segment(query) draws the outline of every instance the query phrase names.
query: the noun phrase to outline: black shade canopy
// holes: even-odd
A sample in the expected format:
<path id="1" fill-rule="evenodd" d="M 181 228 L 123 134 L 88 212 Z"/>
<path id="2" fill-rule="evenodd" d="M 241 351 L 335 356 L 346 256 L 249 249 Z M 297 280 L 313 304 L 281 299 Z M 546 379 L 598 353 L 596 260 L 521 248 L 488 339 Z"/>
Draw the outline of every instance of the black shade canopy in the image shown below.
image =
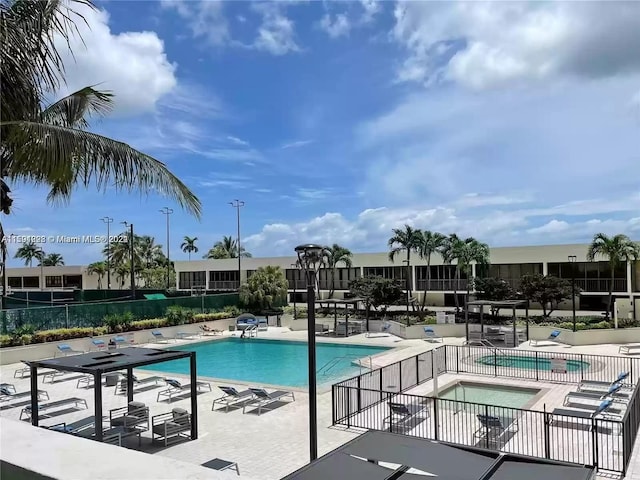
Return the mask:
<path id="1" fill-rule="evenodd" d="M 467 480 L 531 480 L 552 479 L 575 480 L 592 480 L 595 475 L 595 468 L 559 462 L 538 459 L 472 447 L 455 446 L 434 441 L 385 432 L 370 431 L 320 458 L 316 461 L 285 477 L 280 480 L 315 480 L 338 479 L 361 480 L 414 480 L 418 479 Z M 412 473 L 411 468 L 431 475 Z"/>
<path id="2" fill-rule="evenodd" d="M 29 362 L 30 365 L 58 370 L 91 374 L 98 372 L 104 373 L 121 370 L 128 368 L 135 368 L 156 363 L 190 357 L 191 352 L 175 351 L 160 349 L 133 347 L 127 347 L 109 351 L 102 351 Z"/>

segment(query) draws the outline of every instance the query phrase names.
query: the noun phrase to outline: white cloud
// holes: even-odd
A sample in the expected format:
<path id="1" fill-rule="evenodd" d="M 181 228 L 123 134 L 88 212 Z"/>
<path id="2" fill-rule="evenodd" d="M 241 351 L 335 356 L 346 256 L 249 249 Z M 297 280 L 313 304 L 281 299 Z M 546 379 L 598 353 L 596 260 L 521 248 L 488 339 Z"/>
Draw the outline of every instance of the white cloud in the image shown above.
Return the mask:
<path id="1" fill-rule="evenodd" d="M 231 37 L 228 22 L 224 15 L 223 2 L 218 0 L 189 1 L 181 0 L 161 0 L 162 8 L 175 10 L 178 15 L 187 22 L 187 25 L 190 29 L 194 38 L 203 38 L 210 46 L 223 46 L 231 41 Z"/>
<path id="2" fill-rule="evenodd" d="M 362 23 L 367 23 L 371 22 L 376 15 L 380 12 L 381 8 L 381 4 L 379 0 L 360 0 L 360 3 L 364 11 L 362 18 Z"/>
<path id="3" fill-rule="evenodd" d="M 102 90 L 111 90 L 115 95 L 114 114 L 129 115 L 152 111 L 160 99 L 174 89 L 178 83 L 175 76 L 176 65 L 169 62 L 166 55 L 163 42 L 155 32 L 125 32 L 114 34 L 110 30 L 108 13 L 104 10 L 93 10 L 81 5 L 77 5 L 72 8 L 85 18 L 74 17 L 80 36 L 74 35 L 70 43 L 73 53 L 64 53 L 64 60 L 67 84 L 61 88 L 60 95 L 66 95 L 86 86 L 95 85 Z M 67 46 L 62 39 L 57 39 L 60 51 L 67 52 Z"/>
<path id="4" fill-rule="evenodd" d="M 532 228 L 527 230 L 528 233 L 535 234 L 556 234 L 568 230 L 570 227 L 569 223 L 565 221 L 559 221 L 554 219 L 543 225 L 538 227 Z"/>
<path id="5" fill-rule="evenodd" d="M 396 22 L 392 36 L 410 53 L 398 73 L 398 80 L 430 82 L 445 78 L 475 89 L 498 87 L 508 83 L 544 79 L 558 75 L 566 75 L 599 78 L 640 71 L 640 2 L 615 2 L 615 9 L 608 2 L 426 2 L 398 1 L 395 11 Z"/>
<path id="6" fill-rule="evenodd" d="M 257 37 L 253 43 L 252 47 L 258 50 L 266 51 L 274 55 L 279 56 L 284 55 L 290 52 L 297 52 L 301 50 L 295 40 L 295 26 L 293 21 L 286 16 L 283 8 L 277 3 L 260 3 L 252 5 L 253 9 L 262 15 L 262 22 L 258 29 Z"/>
<path id="7" fill-rule="evenodd" d="M 345 13 L 336 14 L 334 18 L 332 19 L 331 15 L 327 13 L 322 18 L 319 24 L 321 29 L 325 31 L 331 38 L 337 38 L 343 36 L 348 36 L 351 26 L 350 22 Z"/>
<path id="8" fill-rule="evenodd" d="M 295 141 L 283 144 L 280 148 L 283 149 L 296 148 L 304 146 L 313 143 L 313 140 L 298 140 L 300 141 Z"/>

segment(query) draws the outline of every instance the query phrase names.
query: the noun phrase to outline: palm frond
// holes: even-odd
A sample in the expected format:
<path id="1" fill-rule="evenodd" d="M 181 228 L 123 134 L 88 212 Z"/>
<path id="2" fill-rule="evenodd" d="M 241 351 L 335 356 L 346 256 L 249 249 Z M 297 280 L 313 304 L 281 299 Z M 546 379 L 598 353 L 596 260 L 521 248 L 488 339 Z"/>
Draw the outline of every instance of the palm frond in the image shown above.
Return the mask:
<path id="1" fill-rule="evenodd" d="M 155 191 L 174 200 L 182 207 L 199 217 L 201 213 L 201 203 L 191 191 L 159 161 L 125 144 L 91 132 L 57 125 L 49 125 L 37 122 L 18 121 L 16 122 L 3 122 L 2 125 L 11 127 L 11 136 L 6 140 L 14 154 L 14 160 L 9 175 L 12 179 L 32 182 L 37 185 L 45 184 L 54 186 L 56 191 L 52 198 L 68 198 L 74 184 L 79 183 L 87 186 L 93 182 L 98 190 L 104 190 L 115 181 L 116 191 L 137 189 L 145 193 Z"/>
<path id="2" fill-rule="evenodd" d="M 85 129 L 89 128 L 88 117 L 95 116 L 103 116 L 107 114 L 112 110 L 113 104 L 113 93 L 106 91 L 99 91 L 91 87 L 86 87 L 63 98 L 62 98 L 45 109 L 42 115 L 42 122 L 48 124 Z"/>

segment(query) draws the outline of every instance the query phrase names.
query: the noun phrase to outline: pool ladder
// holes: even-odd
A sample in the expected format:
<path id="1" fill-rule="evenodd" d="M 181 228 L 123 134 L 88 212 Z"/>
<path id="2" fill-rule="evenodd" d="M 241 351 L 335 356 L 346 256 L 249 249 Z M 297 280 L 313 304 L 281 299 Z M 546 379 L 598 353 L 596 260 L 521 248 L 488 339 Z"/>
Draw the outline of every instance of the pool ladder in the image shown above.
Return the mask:
<path id="1" fill-rule="evenodd" d="M 248 338 L 256 337 L 257 339 L 258 325 L 254 325 L 244 328 L 245 338 Z"/>
<path id="2" fill-rule="evenodd" d="M 362 374 L 362 368 L 368 368 L 364 366 L 362 360 L 360 360 L 362 358 L 356 355 L 347 355 L 343 356 L 334 358 L 322 366 L 317 372 L 318 375 L 327 375 L 329 372 L 331 370 L 344 360 L 350 360 L 359 359 L 359 360 L 357 363 L 360 368 L 360 374 Z M 372 362 L 371 357 L 367 357 L 369 360 L 369 368 L 371 368 Z"/>

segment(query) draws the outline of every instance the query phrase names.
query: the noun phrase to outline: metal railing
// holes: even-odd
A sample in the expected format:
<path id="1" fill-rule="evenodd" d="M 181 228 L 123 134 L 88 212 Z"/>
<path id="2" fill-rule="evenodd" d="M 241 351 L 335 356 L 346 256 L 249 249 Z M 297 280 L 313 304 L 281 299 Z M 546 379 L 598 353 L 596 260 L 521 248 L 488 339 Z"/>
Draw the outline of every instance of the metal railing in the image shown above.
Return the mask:
<path id="1" fill-rule="evenodd" d="M 611 285 L 611 279 L 592 279 L 576 278 L 575 281 L 576 286 L 582 290 L 588 292 L 608 292 Z M 627 292 L 627 280 L 624 278 L 615 278 L 613 281 L 613 292 Z M 563 279 L 571 281 L 570 277 Z"/>
<path id="2" fill-rule="evenodd" d="M 384 430 L 454 443 L 477 446 L 532 456 L 594 466 L 601 470 L 626 473 L 640 425 L 640 358 L 621 357 L 518 350 L 506 352 L 484 347 L 460 346 L 447 345 L 346 380 L 333 385 L 333 424 L 377 430 Z M 434 369 L 439 373 L 460 373 L 561 383 L 577 384 L 583 380 L 612 381 L 623 371 L 629 372 L 628 382 L 635 386 L 626 410 L 622 418 L 608 416 L 590 419 L 568 416 L 553 415 L 549 412 L 495 406 L 438 397 L 405 394 L 407 390 L 432 379 Z M 421 411 L 402 422 L 392 415 L 388 402 L 419 405 Z M 551 371 L 551 360 L 566 360 L 567 373 L 560 373 Z M 501 425 L 494 428 L 483 428 L 482 420 L 490 417 L 499 417 Z"/>
<path id="3" fill-rule="evenodd" d="M 208 289 L 216 291 L 233 290 L 238 290 L 239 286 L 239 281 L 208 281 Z"/>
<path id="4" fill-rule="evenodd" d="M 468 283 L 468 279 L 433 279 L 429 280 L 423 279 L 418 279 L 416 282 L 416 286 L 418 291 L 423 291 L 428 282 L 429 286 L 428 290 L 433 291 L 466 291 Z"/>

